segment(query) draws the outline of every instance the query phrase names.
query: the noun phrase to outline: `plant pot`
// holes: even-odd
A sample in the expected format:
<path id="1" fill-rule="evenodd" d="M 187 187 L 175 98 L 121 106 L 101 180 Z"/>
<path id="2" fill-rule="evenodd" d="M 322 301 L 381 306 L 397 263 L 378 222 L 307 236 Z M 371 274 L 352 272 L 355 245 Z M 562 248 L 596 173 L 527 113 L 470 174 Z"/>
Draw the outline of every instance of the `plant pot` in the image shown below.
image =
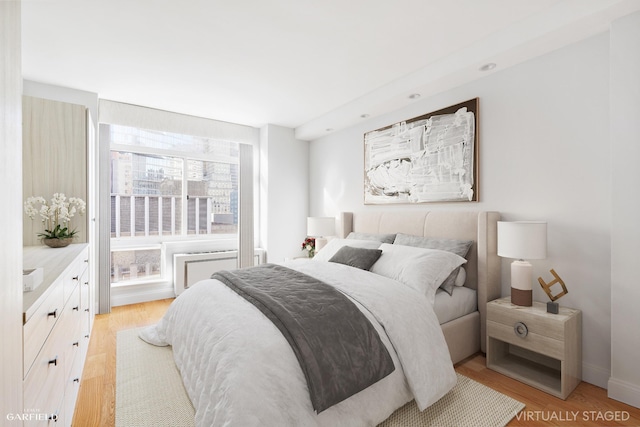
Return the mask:
<path id="1" fill-rule="evenodd" d="M 42 241 L 44 244 L 52 248 L 58 248 L 65 247 L 72 243 L 73 238 L 64 238 L 60 239 L 56 238 L 43 238 Z"/>

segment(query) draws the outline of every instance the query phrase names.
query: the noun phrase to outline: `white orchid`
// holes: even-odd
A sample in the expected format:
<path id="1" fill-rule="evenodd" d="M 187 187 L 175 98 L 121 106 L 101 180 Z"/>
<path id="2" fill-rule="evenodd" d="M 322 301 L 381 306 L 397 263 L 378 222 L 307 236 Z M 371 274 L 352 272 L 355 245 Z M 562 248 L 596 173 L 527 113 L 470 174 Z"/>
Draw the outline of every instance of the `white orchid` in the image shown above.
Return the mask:
<path id="1" fill-rule="evenodd" d="M 24 204 L 25 214 L 32 220 L 39 215 L 40 219 L 45 225 L 45 232 L 37 234 L 41 238 L 54 238 L 61 239 L 74 237 L 76 230 L 69 230 L 69 223 L 76 213 L 83 215 L 86 211 L 86 204 L 82 199 L 74 197 L 67 199 L 64 193 L 55 193 L 49 203 L 43 196 L 33 196 L 28 198 Z"/>

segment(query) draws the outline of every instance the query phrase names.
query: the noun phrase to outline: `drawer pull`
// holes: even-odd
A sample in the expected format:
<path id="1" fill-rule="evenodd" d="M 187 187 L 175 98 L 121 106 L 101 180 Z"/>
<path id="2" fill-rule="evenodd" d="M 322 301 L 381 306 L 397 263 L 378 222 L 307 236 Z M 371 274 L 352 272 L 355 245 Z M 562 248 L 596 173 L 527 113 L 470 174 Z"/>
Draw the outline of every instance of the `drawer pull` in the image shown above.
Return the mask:
<path id="1" fill-rule="evenodd" d="M 79 342 L 77 341 L 73 343 L 72 346 L 79 346 Z"/>
<path id="2" fill-rule="evenodd" d="M 79 310 L 79 306 L 76 306 L 71 309 L 74 311 L 78 311 Z"/>
<path id="3" fill-rule="evenodd" d="M 75 378 L 74 377 L 73 382 L 78 382 L 79 384 L 79 378 Z"/>
<path id="4" fill-rule="evenodd" d="M 514 331 L 517 336 L 521 338 L 525 338 L 526 337 L 528 333 L 528 329 L 526 325 L 522 322 L 516 322 L 514 325 Z"/>
<path id="5" fill-rule="evenodd" d="M 89 335 L 85 335 L 84 337 L 88 339 L 89 337 Z"/>
<path id="6" fill-rule="evenodd" d="M 83 285 L 87 285 L 90 283 L 87 281 L 83 283 L 85 284 Z"/>
<path id="7" fill-rule="evenodd" d="M 89 312 L 89 308 L 87 308 L 83 311 L 88 312 Z"/>
<path id="8" fill-rule="evenodd" d="M 57 413 L 52 414 L 47 418 L 49 419 L 47 420 L 54 421 L 56 424 L 58 420 L 58 411 L 55 412 Z"/>
<path id="9" fill-rule="evenodd" d="M 48 365 L 54 364 L 52 365 L 57 366 L 57 355 L 53 360 L 49 360 L 48 363 Z"/>
<path id="10" fill-rule="evenodd" d="M 57 309 L 54 310 L 54 311 L 47 313 L 48 318 L 50 316 L 54 316 L 52 317 L 57 318 Z"/>
<path id="11" fill-rule="evenodd" d="M 79 276 L 76 276 L 71 279 L 77 281 L 79 280 Z"/>

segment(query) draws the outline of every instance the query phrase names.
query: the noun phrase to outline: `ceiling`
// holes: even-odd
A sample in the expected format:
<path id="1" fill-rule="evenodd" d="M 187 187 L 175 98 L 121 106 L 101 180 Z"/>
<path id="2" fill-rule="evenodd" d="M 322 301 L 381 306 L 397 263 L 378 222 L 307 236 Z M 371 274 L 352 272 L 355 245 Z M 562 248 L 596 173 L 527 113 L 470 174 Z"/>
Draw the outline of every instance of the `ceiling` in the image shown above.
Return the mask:
<path id="1" fill-rule="evenodd" d="M 218 0 L 22 0 L 23 70 L 24 79 L 97 93 L 102 98 L 259 127 L 269 123 L 296 129 L 296 138 L 310 140 L 364 120 L 361 115 L 378 116 L 415 101 L 407 97 L 417 92 L 424 97 L 449 89 L 606 30 L 611 20 L 640 9 L 639 0 Z M 495 70 L 482 72 L 478 68 L 487 63 L 497 63 Z"/>

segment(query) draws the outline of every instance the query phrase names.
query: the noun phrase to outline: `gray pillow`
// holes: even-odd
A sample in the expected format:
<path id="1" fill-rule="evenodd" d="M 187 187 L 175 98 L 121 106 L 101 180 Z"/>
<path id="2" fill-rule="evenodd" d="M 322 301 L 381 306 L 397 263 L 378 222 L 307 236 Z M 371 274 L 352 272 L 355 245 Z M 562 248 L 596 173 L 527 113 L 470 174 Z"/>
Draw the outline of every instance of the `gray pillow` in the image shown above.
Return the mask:
<path id="1" fill-rule="evenodd" d="M 381 249 L 375 249 L 357 248 L 348 246 L 344 246 L 336 252 L 328 261 L 331 262 L 339 263 L 365 270 L 369 270 L 374 263 L 378 260 L 382 253 Z"/>
<path id="2" fill-rule="evenodd" d="M 391 244 L 394 243 L 394 239 L 396 238 L 396 234 L 382 234 L 368 233 L 352 232 L 347 236 L 347 240 L 348 239 L 369 240 L 376 241 L 383 243 L 387 243 Z"/>
<path id="3" fill-rule="evenodd" d="M 432 249 L 443 250 L 448 252 L 452 252 L 462 257 L 466 257 L 469 250 L 473 243 L 473 241 L 458 240 L 453 239 L 435 238 L 417 236 L 402 234 L 397 234 L 393 243 L 401 245 L 425 248 Z"/>
<path id="4" fill-rule="evenodd" d="M 432 249 L 442 250 L 454 253 L 465 258 L 474 241 L 459 240 L 440 238 L 434 238 L 410 235 L 400 233 L 395 237 L 394 244 Z M 456 278 L 459 272 L 459 268 L 455 268 L 439 287 L 452 296 Z"/>

